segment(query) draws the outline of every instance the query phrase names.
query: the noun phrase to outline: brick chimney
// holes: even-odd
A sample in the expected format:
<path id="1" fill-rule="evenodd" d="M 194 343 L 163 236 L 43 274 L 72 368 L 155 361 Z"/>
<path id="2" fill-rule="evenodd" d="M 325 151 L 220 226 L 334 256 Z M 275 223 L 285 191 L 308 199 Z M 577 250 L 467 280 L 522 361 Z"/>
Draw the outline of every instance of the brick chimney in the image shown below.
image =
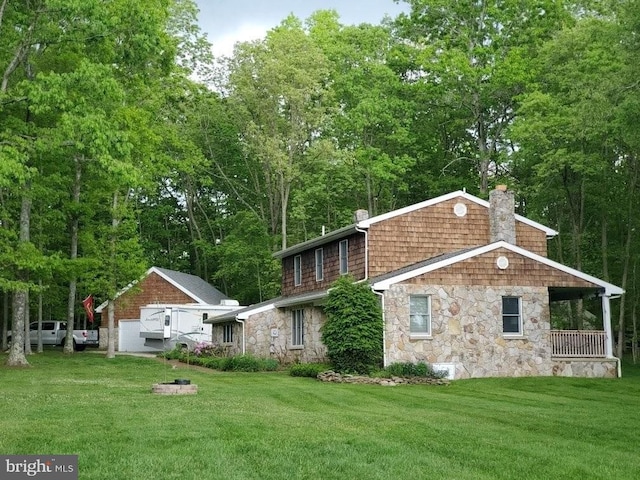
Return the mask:
<path id="1" fill-rule="evenodd" d="M 513 191 L 508 191 L 506 185 L 498 185 L 494 190 L 490 192 L 489 200 L 490 206 L 489 210 L 490 232 L 490 242 L 493 243 L 502 240 L 511 244 L 516 245 L 516 240 L 514 196 Z"/>

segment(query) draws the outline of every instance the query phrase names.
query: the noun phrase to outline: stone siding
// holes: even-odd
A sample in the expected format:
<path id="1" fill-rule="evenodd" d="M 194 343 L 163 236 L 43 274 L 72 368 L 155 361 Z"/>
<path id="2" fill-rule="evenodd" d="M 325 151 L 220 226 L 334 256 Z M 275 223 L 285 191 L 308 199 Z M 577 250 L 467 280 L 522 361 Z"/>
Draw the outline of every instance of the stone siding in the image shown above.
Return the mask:
<path id="1" fill-rule="evenodd" d="M 98 350 L 108 350 L 108 327 L 99 327 L 99 337 Z M 118 351 L 119 341 L 119 328 L 116 326 L 114 329 L 114 342 L 115 350 Z"/>
<path id="2" fill-rule="evenodd" d="M 385 293 L 386 351 L 387 363 L 424 361 L 430 364 L 454 364 L 456 379 L 497 376 L 545 376 L 552 375 L 549 310 L 547 289 L 538 287 L 507 287 L 428 286 L 397 284 Z M 427 338 L 411 337 L 409 330 L 409 294 L 429 295 L 431 299 L 431 336 Z M 509 338 L 502 334 L 501 296 L 521 296 L 523 335 Z"/>
<path id="3" fill-rule="evenodd" d="M 249 320 L 245 321 L 245 353 L 264 358 L 277 358 L 282 363 L 326 361 L 326 348 L 322 342 L 320 329 L 324 322 L 325 317 L 321 309 L 317 307 L 306 306 L 301 308 L 304 312 L 304 346 L 292 346 L 292 316 L 293 309 L 281 309 L 275 308 L 252 316 Z M 271 337 L 272 329 L 277 329 L 277 336 Z M 243 334 L 240 330 L 239 335 Z"/>
<path id="4" fill-rule="evenodd" d="M 602 378 L 617 378 L 617 359 L 554 359 L 552 363 L 552 372 L 554 376 L 575 377 Z"/>

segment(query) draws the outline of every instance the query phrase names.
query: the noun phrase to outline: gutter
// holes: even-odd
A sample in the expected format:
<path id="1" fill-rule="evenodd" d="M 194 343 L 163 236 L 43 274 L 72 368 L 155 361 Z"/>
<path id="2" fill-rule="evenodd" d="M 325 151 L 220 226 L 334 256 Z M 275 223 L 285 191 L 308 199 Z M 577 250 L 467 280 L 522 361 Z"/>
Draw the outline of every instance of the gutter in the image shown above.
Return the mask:
<path id="1" fill-rule="evenodd" d="M 368 259 L 369 255 L 368 236 L 368 229 L 360 229 L 356 223 L 355 229 L 356 231 L 364 234 L 365 238 L 365 273 L 364 277 L 362 281 L 367 281 L 369 276 L 369 271 L 368 273 L 369 265 Z"/>

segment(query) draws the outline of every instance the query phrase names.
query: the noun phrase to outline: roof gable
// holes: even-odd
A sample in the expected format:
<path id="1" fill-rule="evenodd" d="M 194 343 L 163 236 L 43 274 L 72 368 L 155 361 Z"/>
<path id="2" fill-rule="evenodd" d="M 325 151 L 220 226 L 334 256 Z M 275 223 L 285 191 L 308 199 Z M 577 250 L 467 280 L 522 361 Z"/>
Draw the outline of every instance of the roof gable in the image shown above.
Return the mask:
<path id="1" fill-rule="evenodd" d="M 411 205 L 363 220 L 356 223 L 330 232 L 325 235 L 294 245 L 284 250 L 274 253 L 274 257 L 280 259 L 327 243 L 333 241 L 347 237 L 359 231 L 367 230 L 371 225 L 377 223 L 421 209 L 457 198 L 462 198 L 488 209 L 491 207 L 488 201 L 481 199 L 462 190 L 459 190 L 415 204 Z M 516 213 L 515 218 L 516 220 L 544 232 L 549 239 L 556 236 L 559 232 L 544 225 L 529 219 Z"/>
<path id="2" fill-rule="evenodd" d="M 466 191 L 455 191 L 444 195 L 402 208 L 379 215 L 357 223 L 357 227 L 365 229 L 371 225 L 380 222 L 421 209 L 428 207 L 457 198 L 462 198 L 475 203 L 488 209 L 490 208 L 489 202 L 467 193 Z M 515 214 L 516 220 L 531 226 L 537 229 L 544 231 L 548 238 L 556 236 L 558 232 L 537 222 L 529 219 L 521 215 Z"/>
<path id="3" fill-rule="evenodd" d="M 622 295 L 624 290 L 614 285 L 580 271 L 564 265 L 511 244 L 503 241 L 484 246 L 460 251 L 436 257 L 376 278 L 371 279 L 373 290 L 388 290 L 390 286 L 437 270 L 498 249 L 503 248 L 525 257 L 603 288 L 606 296 Z"/>
<path id="4" fill-rule="evenodd" d="M 228 299 L 228 297 L 198 276 L 176 271 L 156 267 L 152 267 L 147 273 L 147 277 L 152 272 L 156 273 L 178 289 L 194 299 L 197 303 L 202 304 L 215 305 L 220 303 L 224 299 Z"/>
<path id="5" fill-rule="evenodd" d="M 205 305 L 216 305 L 220 304 L 222 300 L 229 298 L 204 280 L 197 276 L 167 269 L 156 267 L 151 267 L 147 271 L 140 279 L 132 282 L 117 293 L 113 300 L 115 300 L 128 291 L 135 285 L 153 273 L 155 273 L 174 287 L 193 299 L 195 303 Z M 101 313 L 107 305 L 109 301 L 105 301 L 95 309 L 97 313 Z"/>

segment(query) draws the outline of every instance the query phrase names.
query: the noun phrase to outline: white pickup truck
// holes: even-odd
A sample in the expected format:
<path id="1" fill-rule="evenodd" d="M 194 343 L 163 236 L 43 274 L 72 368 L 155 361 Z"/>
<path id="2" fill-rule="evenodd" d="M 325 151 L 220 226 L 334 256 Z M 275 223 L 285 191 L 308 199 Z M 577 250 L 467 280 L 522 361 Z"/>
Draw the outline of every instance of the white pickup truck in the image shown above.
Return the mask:
<path id="1" fill-rule="evenodd" d="M 63 347 L 66 335 L 66 327 L 67 323 L 62 321 L 42 321 L 42 345 L 59 345 Z M 82 351 L 89 345 L 94 346 L 98 345 L 98 330 L 73 330 L 73 343 L 75 351 Z M 30 323 L 30 342 L 33 346 L 38 343 L 38 334 L 37 330 L 38 326 L 37 322 Z M 11 332 L 8 332 L 8 337 L 11 341 Z"/>

